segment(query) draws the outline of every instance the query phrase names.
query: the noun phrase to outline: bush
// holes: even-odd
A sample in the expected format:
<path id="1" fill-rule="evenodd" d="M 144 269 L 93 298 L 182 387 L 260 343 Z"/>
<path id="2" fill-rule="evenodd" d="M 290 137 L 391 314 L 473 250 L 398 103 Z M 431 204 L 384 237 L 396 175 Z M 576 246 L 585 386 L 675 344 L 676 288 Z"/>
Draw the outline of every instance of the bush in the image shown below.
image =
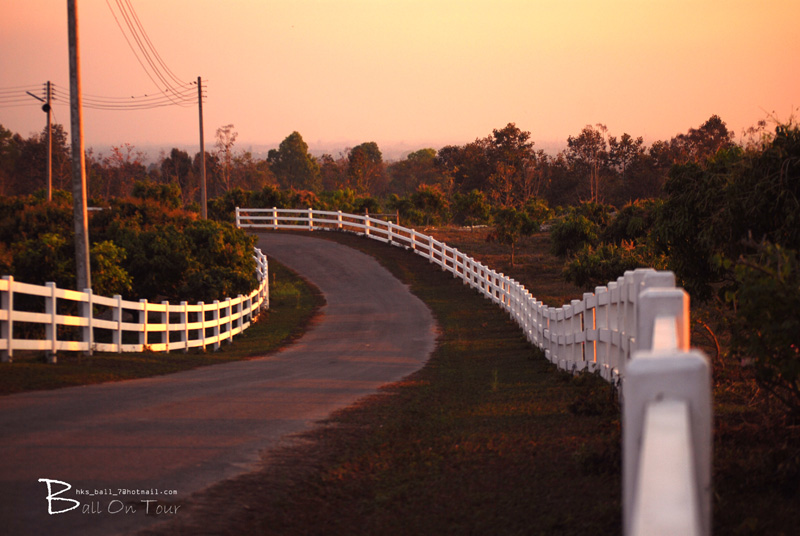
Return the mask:
<path id="1" fill-rule="evenodd" d="M 557 256 L 563 257 L 580 250 L 586 246 L 595 246 L 599 242 L 600 227 L 581 214 L 569 213 L 566 217 L 552 225 L 550 233 L 552 253 Z"/>
<path id="2" fill-rule="evenodd" d="M 211 301 L 248 293 L 256 287 L 255 262 L 253 258 L 254 237 L 228 223 L 198 220 L 196 214 L 172 207 L 173 203 L 165 204 L 151 193 L 161 189 L 140 191 L 144 199 L 113 199 L 109 208 L 91 215 L 89 231 L 93 289 L 95 293 L 108 296 L 119 294 L 129 299 L 147 299 L 151 301 Z M 17 280 L 40 285 L 53 280 L 60 288 L 75 288 L 75 272 L 72 212 L 63 199 L 50 203 L 32 198 L 0 199 L 3 207 L 14 207 L 14 211 L 3 211 L 0 217 L 0 228 L 4 241 L 0 241 L 0 267 L 6 267 Z M 238 192 L 227 199 L 234 200 Z"/>
<path id="3" fill-rule="evenodd" d="M 619 245 L 624 241 L 632 241 L 645 238 L 652 227 L 658 207 L 663 203 L 659 200 L 650 199 L 646 200 L 638 200 L 622 208 L 614 217 L 602 233 L 602 241 Z"/>
<path id="4" fill-rule="evenodd" d="M 663 269 L 666 265 L 666 258 L 655 254 L 653 248 L 643 243 L 636 244 L 624 241 L 619 245 L 608 243 L 603 243 L 596 247 L 585 245 L 565 267 L 563 273 L 565 280 L 587 290 L 593 290 L 596 286 L 605 285 L 611 281 L 615 281 L 628 270 L 648 267 Z"/>
<path id="5" fill-rule="evenodd" d="M 486 198 L 485 194 L 477 189 L 473 189 L 472 191 L 466 194 L 456 193 L 454 199 L 454 222 L 460 225 L 471 226 L 489 223 L 491 212 L 491 207 Z"/>
<path id="6" fill-rule="evenodd" d="M 733 354 L 743 360 L 752 361 L 755 366 L 757 381 L 795 413 L 800 413 L 800 308 L 800 262 L 797 251 L 767 243 L 759 247 L 759 254 L 740 260 L 735 267 L 737 290 L 728 294 L 728 299 L 736 305 L 732 339 Z"/>

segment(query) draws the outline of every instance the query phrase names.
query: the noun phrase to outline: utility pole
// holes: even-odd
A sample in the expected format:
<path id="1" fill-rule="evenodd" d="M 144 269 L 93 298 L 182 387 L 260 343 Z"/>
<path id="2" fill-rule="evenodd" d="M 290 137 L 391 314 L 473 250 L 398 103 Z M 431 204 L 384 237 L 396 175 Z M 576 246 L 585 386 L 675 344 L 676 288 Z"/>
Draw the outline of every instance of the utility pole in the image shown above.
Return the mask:
<path id="1" fill-rule="evenodd" d="M 47 113 L 47 198 L 48 202 L 52 200 L 52 136 L 51 113 L 51 82 L 48 80 L 46 87 L 46 100 L 28 91 L 27 94 L 44 103 L 41 109 Z"/>
<path id="2" fill-rule="evenodd" d="M 52 133 L 51 110 L 51 82 L 47 80 L 47 101 L 43 108 L 45 109 L 47 116 L 47 153 L 48 157 L 47 178 L 47 198 L 48 202 L 52 201 Z"/>
<path id="3" fill-rule="evenodd" d="M 80 68 L 78 20 L 76 0 L 68 0 L 68 29 L 69 51 L 70 85 L 70 110 L 71 118 L 73 209 L 75 237 L 76 269 L 76 276 L 77 290 L 81 291 L 91 288 L 88 230 L 88 217 L 86 191 L 85 157 L 82 118 L 82 98 Z"/>
<path id="4" fill-rule="evenodd" d="M 205 220 L 207 217 L 207 197 L 206 174 L 205 151 L 204 139 L 203 116 L 202 99 L 203 101 L 202 88 L 202 81 L 199 75 L 197 79 L 198 93 L 199 121 L 200 151 L 201 193 L 201 218 Z"/>

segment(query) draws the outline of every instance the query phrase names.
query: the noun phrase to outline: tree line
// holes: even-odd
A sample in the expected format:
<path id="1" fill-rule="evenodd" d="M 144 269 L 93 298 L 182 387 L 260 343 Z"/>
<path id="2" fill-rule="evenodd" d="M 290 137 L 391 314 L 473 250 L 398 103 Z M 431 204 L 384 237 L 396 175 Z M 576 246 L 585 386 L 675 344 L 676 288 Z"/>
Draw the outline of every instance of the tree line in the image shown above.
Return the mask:
<path id="1" fill-rule="evenodd" d="M 342 190 L 353 191 L 356 196 L 387 200 L 394 196 L 407 199 L 415 193 L 435 190 L 451 201 L 458 195 L 482 195 L 491 206 L 523 208 L 533 198 L 545 200 L 550 206 L 568 206 L 584 201 L 620 206 L 636 200 L 659 197 L 671 165 L 702 161 L 722 148 L 734 146 L 734 137 L 716 114 L 700 126 L 665 141 L 657 141 L 646 147 L 642 138 L 630 135 L 612 136 L 604 124 L 588 125 L 579 133 L 567 139 L 567 147 L 553 156 L 535 147 L 530 134 L 512 123 L 466 145 L 448 145 L 438 150 L 425 148 L 409 153 L 405 158 L 387 163 L 377 143 L 368 141 L 335 155 L 312 156 L 300 132 L 292 132 L 264 159 L 255 158 L 251 152 L 236 149 L 237 133 L 232 124 L 217 128 L 214 149 L 201 156 L 176 148 L 161 154 L 155 163 L 146 166 L 146 155 L 128 143 L 112 147 L 108 155 L 87 151 L 87 184 L 90 200 L 101 205 L 114 198 L 130 196 L 137 180 L 177 185 L 183 205 L 190 207 L 200 202 L 200 166 L 204 157 L 209 199 L 221 196 L 235 189 L 254 191 L 268 187 L 318 194 Z M 27 195 L 46 186 L 46 132 L 25 138 L 0 126 L 0 196 Z M 53 127 L 53 188 L 71 190 L 71 166 L 68 136 L 61 124 Z"/>

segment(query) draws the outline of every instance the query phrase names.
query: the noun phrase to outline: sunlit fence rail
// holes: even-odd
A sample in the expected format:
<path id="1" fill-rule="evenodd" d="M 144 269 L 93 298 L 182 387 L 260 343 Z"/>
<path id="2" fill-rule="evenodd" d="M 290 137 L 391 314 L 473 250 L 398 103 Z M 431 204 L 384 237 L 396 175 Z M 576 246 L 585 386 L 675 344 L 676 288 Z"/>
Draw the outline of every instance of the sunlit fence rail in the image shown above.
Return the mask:
<path id="1" fill-rule="evenodd" d="M 707 535 L 711 533 L 711 433 L 712 421 L 710 371 L 707 359 L 701 352 L 690 350 L 689 299 L 684 289 L 676 288 L 674 274 L 647 269 L 626 272 L 624 276 L 560 307 L 547 306 L 533 296 L 523 285 L 450 246 L 416 230 L 368 216 L 308 209 L 236 209 L 236 223 L 239 228 L 264 229 L 337 230 L 357 233 L 410 250 L 458 278 L 506 311 L 518 324 L 530 342 L 543 350 L 546 357 L 564 370 L 596 372 L 620 388 L 623 410 L 623 515 L 626 535 L 654 534 Z"/>
<path id="2" fill-rule="evenodd" d="M 269 307 L 268 264 L 266 256 L 257 248 L 254 254 L 259 287 L 248 295 L 207 303 L 151 303 L 146 300 L 134 301 L 124 300 L 118 295 L 111 298 L 95 295 L 88 289 L 81 292 L 57 288 L 53 282 L 42 286 L 15 281 L 13 277 L 5 276 L 0 280 L 0 355 L 4 362 L 12 361 L 15 350 L 45 351 L 53 362 L 58 351 L 103 352 L 140 352 L 146 350 L 157 352 L 210 347 L 216 349 L 222 341 L 228 341 L 248 328 L 261 309 Z"/>

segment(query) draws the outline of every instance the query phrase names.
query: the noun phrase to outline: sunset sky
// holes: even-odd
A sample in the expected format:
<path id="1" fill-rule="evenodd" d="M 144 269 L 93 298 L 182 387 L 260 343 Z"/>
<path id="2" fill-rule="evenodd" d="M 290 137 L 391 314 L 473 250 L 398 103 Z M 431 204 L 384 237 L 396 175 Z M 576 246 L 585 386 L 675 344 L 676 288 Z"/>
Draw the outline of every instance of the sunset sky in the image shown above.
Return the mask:
<path id="1" fill-rule="evenodd" d="M 304 0 L 125 0 L 132 5 L 162 61 L 184 82 L 206 79 L 205 137 L 208 148 L 218 127 L 234 123 L 240 149 L 254 144 L 277 144 L 295 129 L 311 147 L 342 148 L 373 140 L 382 148 L 399 145 L 410 150 L 469 142 L 511 122 L 531 133 L 538 149 L 557 146 L 589 124 L 604 123 L 612 135 L 644 136 L 646 142 L 668 138 L 698 126 L 715 113 L 737 134 L 771 113 L 785 121 L 800 104 L 800 0 L 707 1 L 703 0 Z M 0 88 L 40 86 L 49 80 L 66 91 L 69 86 L 66 0 L 3 0 L 0 10 Z M 130 49 L 108 5 L 120 16 L 116 0 L 78 0 L 84 94 L 121 98 L 159 92 Z M 86 147 L 124 144 L 198 146 L 197 106 L 175 106 L 143 111 L 85 111 Z M 30 106 L 0 108 L 0 125 L 26 136 L 44 127 L 45 117 L 32 97 Z M 69 126 L 69 109 L 65 100 L 55 107 L 55 121 Z"/>

